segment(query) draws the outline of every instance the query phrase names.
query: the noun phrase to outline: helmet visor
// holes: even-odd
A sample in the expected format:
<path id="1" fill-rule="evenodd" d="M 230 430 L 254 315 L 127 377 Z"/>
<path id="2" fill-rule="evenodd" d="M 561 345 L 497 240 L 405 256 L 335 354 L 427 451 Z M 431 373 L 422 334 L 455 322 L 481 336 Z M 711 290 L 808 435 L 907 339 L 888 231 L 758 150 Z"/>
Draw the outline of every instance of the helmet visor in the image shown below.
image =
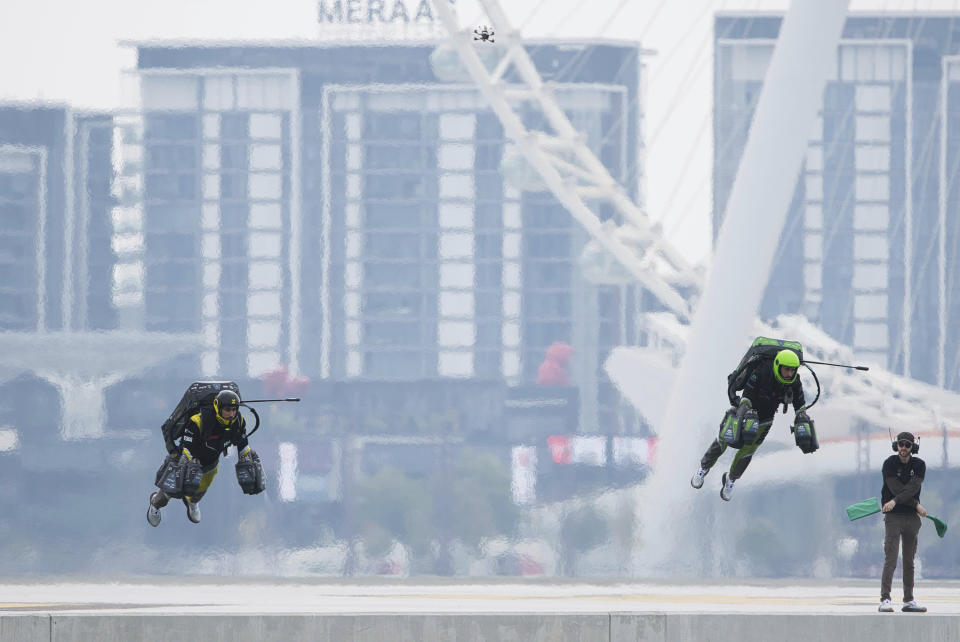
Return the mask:
<path id="1" fill-rule="evenodd" d="M 781 378 L 785 381 L 793 381 L 797 373 L 797 368 L 791 366 L 781 365 L 779 370 Z"/>

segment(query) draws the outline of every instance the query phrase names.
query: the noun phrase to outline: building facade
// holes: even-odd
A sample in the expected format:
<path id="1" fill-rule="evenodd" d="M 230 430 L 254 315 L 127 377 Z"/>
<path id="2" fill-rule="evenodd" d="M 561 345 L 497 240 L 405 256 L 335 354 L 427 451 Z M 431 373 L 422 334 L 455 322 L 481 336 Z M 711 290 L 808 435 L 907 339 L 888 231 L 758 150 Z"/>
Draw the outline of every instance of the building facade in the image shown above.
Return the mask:
<path id="1" fill-rule="evenodd" d="M 252 378 L 283 364 L 293 373 L 321 379 L 426 380 L 437 378 L 503 379 L 514 384 L 533 383 L 547 347 L 558 340 L 575 346 L 570 374 L 587 399 L 580 404 L 590 430 L 616 422 L 617 395 L 601 369 L 608 349 L 630 342 L 636 305 L 634 288 L 590 285 L 580 276 L 576 261 L 588 237 L 551 195 L 511 184 L 500 167 L 512 152 L 499 122 L 468 77 L 445 67 L 445 53 L 432 42 L 392 42 L 373 46 L 342 42 L 301 45 L 138 44 L 136 69 L 141 109 L 125 131 L 126 182 L 140 193 L 124 214 L 138 239 L 121 272 L 132 275 L 123 305 L 138 310 L 147 329 L 201 332 L 206 340 L 199 368 L 205 375 L 241 373 Z M 529 44 L 532 57 L 545 78 L 555 83 L 557 99 L 614 176 L 639 200 L 641 50 L 636 43 L 544 42 Z M 534 127 L 538 113 L 524 115 Z"/>
<path id="2" fill-rule="evenodd" d="M 116 321 L 111 294 L 114 255 L 112 247 L 112 116 L 77 112 L 65 106 L 17 104 L 0 104 L 0 293 L 0 331 L 100 330 L 114 328 Z"/>
<path id="3" fill-rule="evenodd" d="M 957 158 L 950 142 L 957 137 L 956 66 L 958 14 L 853 14 L 848 15 L 833 72 L 825 89 L 823 107 L 812 134 L 760 312 L 767 319 L 783 313 L 804 314 L 838 340 L 853 347 L 858 358 L 954 390 L 960 389 L 960 343 L 948 330 L 960 320 L 960 283 L 957 279 L 960 221 L 955 212 L 958 197 Z M 768 14 L 718 14 L 715 25 L 714 166 L 714 238 L 719 230 L 782 17 Z"/>

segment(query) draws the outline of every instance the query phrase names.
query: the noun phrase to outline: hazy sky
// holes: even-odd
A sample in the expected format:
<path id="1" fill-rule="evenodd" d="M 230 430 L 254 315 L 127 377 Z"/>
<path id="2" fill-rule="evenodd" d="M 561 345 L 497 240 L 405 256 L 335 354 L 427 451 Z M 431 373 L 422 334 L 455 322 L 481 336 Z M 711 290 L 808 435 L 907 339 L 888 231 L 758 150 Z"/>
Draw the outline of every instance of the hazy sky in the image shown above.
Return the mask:
<path id="1" fill-rule="evenodd" d="M 646 185 L 648 211 L 653 218 L 662 219 L 669 238 L 694 262 L 708 254 L 710 238 L 711 172 L 712 15 L 717 11 L 787 9 L 790 0 L 500 0 L 510 19 L 526 36 L 599 37 L 635 40 L 658 53 L 650 58 L 646 101 L 647 174 Z M 131 51 L 120 48 L 117 41 L 155 38 L 264 39 L 315 38 L 319 31 L 316 0 L 36 0 L 20 2 L 5 0 L 0 8 L 0 99 L 22 101 L 43 100 L 93 108 L 118 109 L 122 101 L 121 69 L 132 67 Z M 960 11 L 960 0 L 850 0 L 851 11 Z M 457 7 L 464 25 L 480 19 L 475 0 L 458 0 Z"/>

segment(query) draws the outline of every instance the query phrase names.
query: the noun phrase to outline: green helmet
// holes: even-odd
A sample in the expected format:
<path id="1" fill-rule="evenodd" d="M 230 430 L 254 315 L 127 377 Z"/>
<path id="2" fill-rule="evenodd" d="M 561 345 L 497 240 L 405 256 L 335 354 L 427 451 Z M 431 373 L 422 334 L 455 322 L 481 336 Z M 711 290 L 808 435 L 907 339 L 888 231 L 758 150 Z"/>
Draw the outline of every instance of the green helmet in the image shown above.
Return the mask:
<path id="1" fill-rule="evenodd" d="M 794 383 L 798 376 L 797 371 L 789 380 L 782 377 L 780 371 L 780 367 L 786 367 L 798 369 L 800 364 L 799 358 L 795 352 L 789 349 L 779 350 L 774 359 L 773 368 L 775 377 L 781 384 L 788 385 Z"/>

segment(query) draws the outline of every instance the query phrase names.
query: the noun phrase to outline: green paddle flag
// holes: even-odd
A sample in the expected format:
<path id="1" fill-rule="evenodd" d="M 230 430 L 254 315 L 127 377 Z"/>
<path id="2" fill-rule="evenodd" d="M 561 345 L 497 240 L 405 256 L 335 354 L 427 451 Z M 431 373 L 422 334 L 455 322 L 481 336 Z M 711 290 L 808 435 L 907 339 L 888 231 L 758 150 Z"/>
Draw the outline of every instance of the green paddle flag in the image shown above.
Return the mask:
<path id="1" fill-rule="evenodd" d="M 867 500 L 861 501 L 846 508 L 846 512 L 850 521 L 853 521 L 869 515 L 881 512 L 882 508 L 878 499 L 874 497 Z M 947 531 L 947 524 L 937 517 L 928 514 L 926 517 L 933 522 L 938 536 L 943 538 Z"/>
<path id="2" fill-rule="evenodd" d="M 852 521 L 881 511 L 881 506 L 877 497 L 872 498 L 856 503 L 846 508 L 846 512 L 851 522 Z"/>
<path id="3" fill-rule="evenodd" d="M 928 514 L 927 517 L 934 523 L 937 533 L 940 538 L 944 537 L 947 531 L 947 524 L 938 518 Z"/>

